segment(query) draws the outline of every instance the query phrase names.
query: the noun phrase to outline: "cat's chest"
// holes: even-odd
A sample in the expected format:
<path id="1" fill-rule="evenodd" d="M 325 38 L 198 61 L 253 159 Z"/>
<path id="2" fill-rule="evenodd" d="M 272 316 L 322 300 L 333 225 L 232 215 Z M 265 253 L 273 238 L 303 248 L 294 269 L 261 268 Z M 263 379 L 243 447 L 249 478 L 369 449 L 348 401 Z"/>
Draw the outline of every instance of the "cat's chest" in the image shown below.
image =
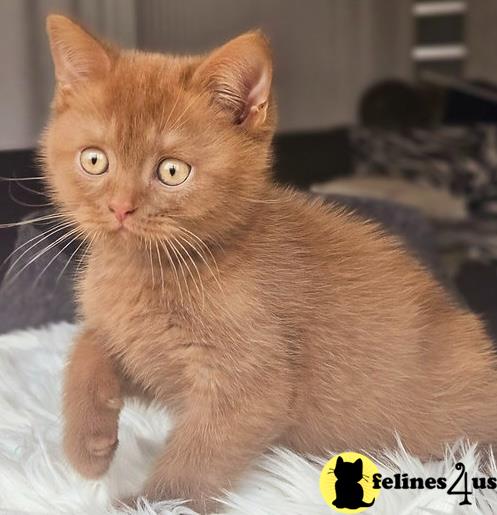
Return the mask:
<path id="1" fill-rule="evenodd" d="M 125 269 L 121 271 L 111 267 L 107 270 L 100 270 L 90 269 L 81 283 L 81 308 L 85 319 L 101 327 L 112 327 L 113 331 L 125 331 L 130 334 L 147 330 L 153 331 L 156 325 L 166 326 L 173 322 L 175 307 L 174 298 L 169 297 L 166 290 L 159 292 L 135 271 Z"/>
<path id="2" fill-rule="evenodd" d="M 143 386 L 153 391 L 155 396 L 171 398 L 172 389 L 185 389 L 194 377 L 202 377 L 204 368 L 209 368 L 216 350 L 209 343 L 216 331 L 209 317 L 202 311 L 177 299 L 173 293 L 157 284 L 152 284 L 142 278 L 120 274 L 112 274 L 108 272 L 88 274 L 81 285 L 81 308 L 85 323 L 101 331 L 106 337 L 105 345 L 132 378 Z"/>

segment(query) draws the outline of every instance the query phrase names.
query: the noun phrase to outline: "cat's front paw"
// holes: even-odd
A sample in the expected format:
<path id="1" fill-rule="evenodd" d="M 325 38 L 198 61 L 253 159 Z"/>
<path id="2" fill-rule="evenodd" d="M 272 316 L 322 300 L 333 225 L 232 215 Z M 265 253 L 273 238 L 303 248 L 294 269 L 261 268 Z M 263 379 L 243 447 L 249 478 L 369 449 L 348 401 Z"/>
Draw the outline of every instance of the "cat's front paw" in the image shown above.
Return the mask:
<path id="1" fill-rule="evenodd" d="M 87 414 L 79 419 L 66 420 L 64 439 L 64 448 L 67 458 L 76 470 L 83 476 L 90 479 L 100 478 L 108 469 L 118 444 L 118 411 L 111 409 L 100 409 Z"/>

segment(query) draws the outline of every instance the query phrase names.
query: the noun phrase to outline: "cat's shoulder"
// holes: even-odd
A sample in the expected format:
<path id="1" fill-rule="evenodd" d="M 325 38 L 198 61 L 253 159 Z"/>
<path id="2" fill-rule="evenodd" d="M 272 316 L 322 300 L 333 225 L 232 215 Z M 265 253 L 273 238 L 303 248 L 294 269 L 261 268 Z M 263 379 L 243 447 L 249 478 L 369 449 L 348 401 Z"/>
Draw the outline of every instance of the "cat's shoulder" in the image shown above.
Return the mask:
<path id="1" fill-rule="evenodd" d="M 336 199 L 328 199 L 320 195 L 287 187 L 275 186 L 270 197 L 267 201 L 276 218 L 280 218 L 286 222 L 293 222 L 305 229 L 318 232 L 325 231 L 328 235 L 343 232 L 352 236 L 356 234 L 360 238 L 389 239 L 389 234 L 379 222 L 358 213 L 355 209 Z"/>

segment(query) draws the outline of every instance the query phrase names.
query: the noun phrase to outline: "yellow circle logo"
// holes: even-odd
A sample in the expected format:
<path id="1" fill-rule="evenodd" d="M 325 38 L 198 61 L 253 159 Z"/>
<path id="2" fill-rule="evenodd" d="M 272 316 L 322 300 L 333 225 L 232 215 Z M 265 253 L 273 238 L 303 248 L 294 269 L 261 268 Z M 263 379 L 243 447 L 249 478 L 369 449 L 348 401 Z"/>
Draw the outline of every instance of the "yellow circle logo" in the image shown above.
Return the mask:
<path id="1" fill-rule="evenodd" d="M 381 490 L 373 488 L 373 475 L 379 472 L 377 467 L 368 457 L 352 452 L 345 452 L 335 456 L 326 463 L 322 470 L 320 477 L 320 491 L 327 504 L 334 510 L 340 513 L 360 513 L 373 505 Z"/>

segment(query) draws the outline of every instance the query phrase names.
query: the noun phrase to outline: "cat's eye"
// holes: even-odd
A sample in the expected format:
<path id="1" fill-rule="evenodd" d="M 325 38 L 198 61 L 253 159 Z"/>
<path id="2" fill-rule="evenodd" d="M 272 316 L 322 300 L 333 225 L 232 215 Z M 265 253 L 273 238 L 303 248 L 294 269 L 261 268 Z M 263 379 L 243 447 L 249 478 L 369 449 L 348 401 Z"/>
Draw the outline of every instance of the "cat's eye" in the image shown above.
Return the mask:
<path id="1" fill-rule="evenodd" d="M 181 160 L 170 158 L 165 159 L 159 164 L 157 172 L 159 180 L 163 183 L 169 186 L 177 186 L 186 181 L 190 174 L 191 170 L 191 166 Z"/>
<path id="2" fill-rule="evenodd" d="M 82 169 L 86 172 L 91 175 L 100 175 L 106 172 L 109 164 L 108 159 L 105 153 L 101 150 L 94 147 L 83 149 L 83 151 L 80 154 L 80 162 Z"/>

